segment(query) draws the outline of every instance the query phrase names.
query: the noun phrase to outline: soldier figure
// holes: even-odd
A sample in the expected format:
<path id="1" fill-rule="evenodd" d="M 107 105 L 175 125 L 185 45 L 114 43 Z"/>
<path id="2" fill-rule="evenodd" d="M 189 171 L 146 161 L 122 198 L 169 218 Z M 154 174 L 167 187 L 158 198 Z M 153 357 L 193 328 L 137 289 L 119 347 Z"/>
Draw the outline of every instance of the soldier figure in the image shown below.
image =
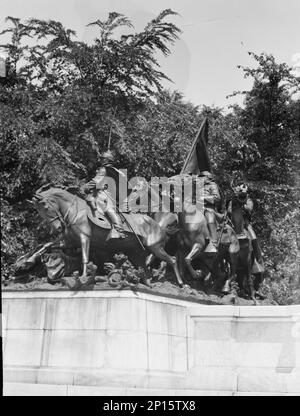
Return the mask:
<path id="1" fill-rule="evenodd" d="M 216 217 L 217 205 L 221 202 L 221 197 L 218 185 L 216 183 L 213 179 L 213 175 L 208 171 L 204 171 L 200 173 L 200 177 L 204 177 L 204 214 L 207 221 L 208 228 L 210 236 L 210 242 L 205 251 L 208 252 L 217 252 L 217 226 Z"/>
<path id="2" fill-rule="evenodd" d="M 251 224 L 252 214 L 254 204 L 252 200 L 248 194 L 248 187 L 245 183 L 241 183 L 234 188 L 235 193 L 239 199 L 243 204 L 243 210 L 244 224 L 245 228 L 249 235 L 252 245 L 254 257 L 257 263 L 257 267 L 259 271 L 263 271 L 263 267 L 261 263 L 262 260 L 261 251 L 257 238 L 256 234 Z M 229 203 L 228 211 L 230 214 L 231 210 L 232 202 Z"/>
<path id="3" fill-rule="evenodd" d="M 114 201 L 107 189 L 111 181 L 108 179 L 111 178 L 115 181 L 116 191 L 118 191 L 119 175 L 125 175 L 113 166 L 115 159 L 114 154 L 109 150 L 102 154 L 100 159 L 101 163 L 101 167 L 97 171 L 95 177 L 85 185 L 83 189 L 86 195 L 85 199 L 94 213 L 97 209 L 100 213 L 102 211 L 111 224 L 112 228 L 111 232 L 108 237 L 108 239 L 113 238 L 123 238 L 125 237 L 122 224 L 122 221 L 117 211 L 116 205 L 117 201 Z"/>

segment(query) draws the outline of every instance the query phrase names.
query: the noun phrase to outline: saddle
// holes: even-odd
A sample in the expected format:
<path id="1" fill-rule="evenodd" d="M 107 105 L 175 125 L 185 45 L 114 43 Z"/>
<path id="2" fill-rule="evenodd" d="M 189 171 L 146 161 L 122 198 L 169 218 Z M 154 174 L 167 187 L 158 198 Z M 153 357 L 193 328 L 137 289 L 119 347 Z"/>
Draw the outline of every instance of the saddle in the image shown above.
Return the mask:
<path id="1" fill-rule="evenodd" d="M 88 206 L 87 214 L 88 218 L 91 222 L 97 226 L 102 227 L 100 228 L 110 229 L 112 228 L 110 223 L 104 214 L 100 213 L 98 210 L 92 211 L 93 210 L 89 207 Z"/>
<path id="2" fill-rule="evenodd" d="M 123 230 L 127 232 L 132 232 L 140 237 L 144 237 L 144 234 L 146 234 L 149 232 L 146 230 L 141 230 L 139 226 L 140 221 L 138 220 L 139 216 L 141 218 L 144 216 L 141 214 L 135 214 L 137 219 L 136 223 L 134 222 L 129 214 L 124 213 L 121 217 L 122 222 Z M 88 206 L 87 215 L 89 220 L 95 225 L 102 228 L 110 230 L 113 229 L 109 221 L 104 214 L 99 212 L 98 210 L 93 212 L 93 210 Z"/>

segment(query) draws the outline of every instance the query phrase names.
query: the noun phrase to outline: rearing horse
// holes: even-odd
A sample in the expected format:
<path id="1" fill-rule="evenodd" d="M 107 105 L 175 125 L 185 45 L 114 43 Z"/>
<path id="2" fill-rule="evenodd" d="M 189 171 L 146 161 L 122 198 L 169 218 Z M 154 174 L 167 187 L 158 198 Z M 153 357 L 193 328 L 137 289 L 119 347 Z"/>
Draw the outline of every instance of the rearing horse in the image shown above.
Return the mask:
<path id="1" fill-rule="evenodd" d="M 84 283 L 84 279 L 87 275 L 87 265 L 89 261 L 90 253 L 90 248 L 99 255 L 104 252 L 112 253 L 121 252 L 127 255 L 129 259 L 136 268 L 142 267 L 145 272 L 144 284 L 150 285 L 150 272 L 146 266 L 146 258 L 150 253 L 169 264 L 173 269 L 178 283 L 181 287 L 183 284 L 179 271 L 176 258 L 167 254 L 164 249 L 165 239 L 165 233 L 155 221 L 147 215 L 141 214 L 122 214 L 126 220 L 123 225 L 125 237 L 124 239 L 114 239 L 106 240 L 111 229 L 111 227 L 104 215 L 96 219 L 93 216 L 90 209 L 84 200 L 73 194 L 61 188 L 51 188 L 44 191 L 37 191 L 33 200 L 41 216 L 50 222 L 52 229 L 58 231 L 62 231 L 65 243 L 71 247 L 80 247 L 82 252 L 82 256 L 83 272 L 79 282 Z"/>

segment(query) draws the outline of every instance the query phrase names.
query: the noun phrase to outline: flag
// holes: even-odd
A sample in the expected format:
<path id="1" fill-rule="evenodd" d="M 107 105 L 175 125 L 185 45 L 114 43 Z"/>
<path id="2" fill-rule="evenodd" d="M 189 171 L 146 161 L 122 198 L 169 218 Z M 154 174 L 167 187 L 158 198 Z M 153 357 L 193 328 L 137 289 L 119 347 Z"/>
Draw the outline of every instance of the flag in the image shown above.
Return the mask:
<path id="1" fill-rule="evenodd" d="M 205 118 L 201 125 L 201 126 L 198 132 L 190 150 L 182 168 L 181 173 L 190 174 L 198 174 L 203 171 L 211 171 L 211 167 L 209 157 L 207 151 L 208 134 L 208 130 L 209 126 L 207 118 Z"/>
<path id="2" fill-rule="evenodd" d="M 5 59 L 1 56 L 0 57 L 0 77 L 5 77 L 6 75 L 6 63 Z"/>

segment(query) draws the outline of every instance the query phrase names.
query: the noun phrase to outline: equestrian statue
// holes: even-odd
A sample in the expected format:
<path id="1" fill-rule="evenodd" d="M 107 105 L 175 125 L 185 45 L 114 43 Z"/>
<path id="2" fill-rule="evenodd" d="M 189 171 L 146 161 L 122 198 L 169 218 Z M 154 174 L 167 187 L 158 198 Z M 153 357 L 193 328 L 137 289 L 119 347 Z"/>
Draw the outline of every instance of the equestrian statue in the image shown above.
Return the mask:
<path id="1" fill-rule="evenodd" d="M 41 216 L 50 222 L 52 230 L 60 232 L 63 246 L 80 249 L 82 256 L 82 274 L 77 279 L 82 286 L 88 282 L 88 265 L 91 258 L 98 260 L 109 261 L 116 253 L 123 252 L 137 269 L 142 269 L 144 273 L 143 284 L 151 285 L 151 266 L 155 257 L 170 266 L 175 274 L 177 284 L 182 287 L 188 281 L 188 275 L 192 281 L 202 279 L 205 285 L 212 284 L 224 294 L 231 292 L 237 283 L 255 302 L 255 297 L 259 295 L 259 286 L 263 278 L 264 269 L 261 250 L 252 225 L 253 202 L 249 195 L 249 189 L 245 183 L 240 182 L 233 188 L 233 195 L 226 206 L 224 196 L 213 174 L 207 151 L 208 131 L 208 123 L 205 118 L 193 143 L 180 173 L 168 179 L 172 209 L 168 211 L 149 212 L 149 204 L 143 212 L 125 212 L 119 208 L 124 203 L 120 195 L 120 181 L 126 184 L 125 201 L 132 200 L 136 203 L 140 198 L 140 189 L 144 187 L 147 194 L 151 194 L 151 186 L 144 180 L 128 195 L 126 175 L 115 166 L 116 158 L 114 152 L 110 149 L 101 154 L 99 166 L 94 177 L 83 185 L 81 197 L 59 187 L 45 186 L 36 191 L 33 201 Z M 181 210 L 176 210 L 176 196 L 174 189 L 182 186 L 186 180 L 201 187 L 200 200 L 197 192 L 183 193 Z M 170 255 L 166 249 L 170 241 L 173 248 Z"/>

